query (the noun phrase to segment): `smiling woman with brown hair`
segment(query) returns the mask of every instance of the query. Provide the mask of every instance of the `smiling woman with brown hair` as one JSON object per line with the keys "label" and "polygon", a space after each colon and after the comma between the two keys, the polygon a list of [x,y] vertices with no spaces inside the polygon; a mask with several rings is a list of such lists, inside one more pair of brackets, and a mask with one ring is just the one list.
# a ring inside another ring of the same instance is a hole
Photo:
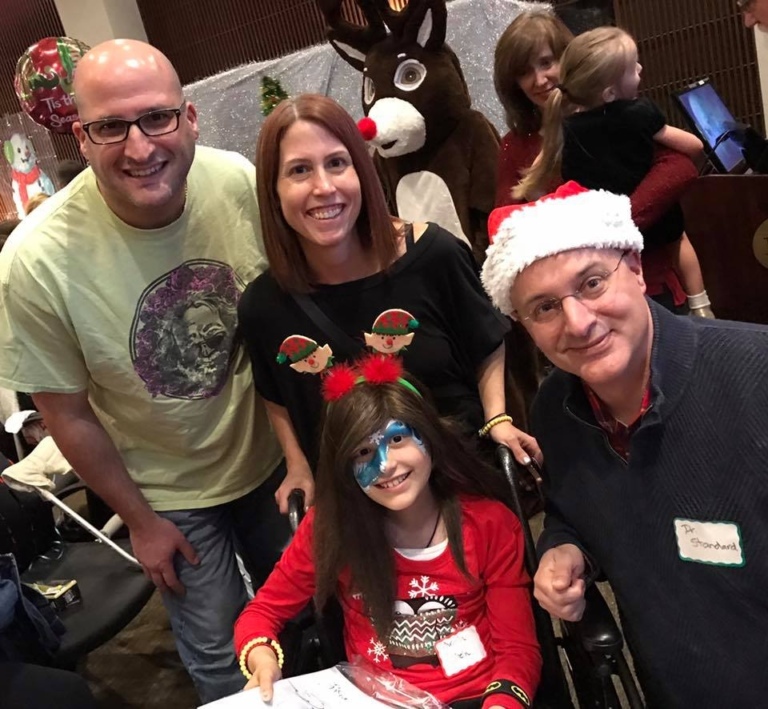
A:
{"label": "smiling woman with brown hair", "polygon": [[494,82],[497,94],[505,110],[509,131],[502,140],[497,178],[496,206],[512,203],[511,190],[521,178],[524,171],[529,168],[541,148],[542,109],[559,78],[559,59],[573,35],[560,19],[550,10],[534,10],[521,13],[506,29],[497,43],[494,61]]}
{"label": "smiling woman with brown hair", "polygon": [[391,217],[370,156],[352,118],[332,99],[317,95],[304,95],[282,102],[265,121],[258,142],[259,199],[263,234],[271,269],[249,285],[239,304],[240,329],[251,356],[256,387],[267,402],[267,409],[286,457],[288,474],[277,496],[283,510],[287,509],[287,497],[293,487],[303,488],[311,499],[321,405],[320,382],[329,363],[356,358],[366,345],[386,354],[402,353],[407,366],[430,389],[442,414],[457,416],[468,430],[477,430],[493,418],[496,424],[488,429],[493,441],[508,443],[520,460],[539,453],[534,439],[513,426],[505,411],[503,338],[509,324],[490,306],[479,281],[471,252],[462,242],[435,224],[410,224]]}

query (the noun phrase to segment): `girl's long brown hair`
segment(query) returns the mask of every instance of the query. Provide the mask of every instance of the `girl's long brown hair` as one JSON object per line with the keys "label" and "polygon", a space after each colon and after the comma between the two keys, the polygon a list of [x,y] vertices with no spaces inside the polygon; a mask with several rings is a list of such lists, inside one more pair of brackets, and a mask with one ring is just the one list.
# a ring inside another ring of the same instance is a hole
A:
{"label": "girl's long brown hair", "polygon": [[[361,594],[367,611],[380,638],[385,640],[391,627],[396,585],[394,552],[385,530],[386,509],[369,498],[355,480],[351,459],[361,443],[391,420],[402,421],[419,432],[432,458],[431,487],[446,525],[449,546],[459,568],[469,576],[465,562],[458,495],[461,493],[509,501],[509,491],[501,475],[483,463],[472,451],[471,442],[450,422],[439,417],[432,403],[397,383],[378,385],[362,382],[343,398],[332,403],[327,410],[322,431],[316,482],[314,545],[317,607],[323,609],[328,600],[337,590],[340,573],[349,569],[353,591]],[[424,392],[424,387],[408,377],[418,390]]]}
{"label": "girl's long brown hair", "polygon": [[280,148],[285,133],[296,121],[306,121],[316,124],[336,137],[347,149],[360,182],[361,194],[361,209],[356,225],[356,231],[364,250],[374,252],[382,269],[388,268],[397,258],[397,232],[388,211],[386,200],[378,175],[365,143],[352,117],[333,99],[318,94],[304,94],[281,102],[265,120],[260,131],[256,149],[257,190],[263,239],[272,275],[284,291],[301,293],[313,290],[313,278],[299,241],[299,237],[284,219],[277,193],[277,182],[280,172]]}
{"label": "girl's long brown hair", "polygon": [[584,33],[573,39],[562,54],[560,61],[560,84],[551,91],[544,109],[542,149],[535,162],[512,192],[516,199],[537,199],[545,188],[560,177],[561,162],[564,139],[563,132],[563,121],[579,108],[594,108],[604,103],[602,96],[605,89],[617,83],[626,70],[628,55],[634,40],[624,31],[615,27],[602,27]]}

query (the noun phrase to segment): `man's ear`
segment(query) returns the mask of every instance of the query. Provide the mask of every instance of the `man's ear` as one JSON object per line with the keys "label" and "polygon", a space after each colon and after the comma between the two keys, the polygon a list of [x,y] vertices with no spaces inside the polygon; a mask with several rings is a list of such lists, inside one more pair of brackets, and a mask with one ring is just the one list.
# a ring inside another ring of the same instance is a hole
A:
{"label": "man's ear", "polygon": [[644,294],[646,290],[646,285],[642,268],[642,263],[640,253],[631,250],[624,258],[625,263],[635,277]]}
{"label": "man's ear", "polygon": [[86,133],[82,127],[82,123],[78,120],[72,124],[72,128],[73,134],[77,141],[82,155],[89,162],[88,150],[89,148],[89,141]]}
{"label": "man's ear", "polygon": [[197,111],[193,103],[186,101],[186,111],[185,113],[186,119],[190,125],[191,128],[194,133],[196,140],[199,136],[199,132]]}

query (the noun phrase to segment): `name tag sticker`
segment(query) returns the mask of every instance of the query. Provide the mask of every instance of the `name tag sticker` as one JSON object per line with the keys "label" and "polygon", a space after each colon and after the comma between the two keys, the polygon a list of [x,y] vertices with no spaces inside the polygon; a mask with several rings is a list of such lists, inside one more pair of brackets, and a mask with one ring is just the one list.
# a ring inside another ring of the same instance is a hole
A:
{"label": "name tag sticker", "polygon": [[470,626],[439,641],[435,644],[436,653],[446,677],[451,677],[475,665],[487,657],[487,653],[477,631],[475,626]]}
{"label": "name tag sticker", "polygon": [[693,520],[676,518],[674,523],[679,555],[682,560],[714,565],[740,567],[745,565],[745,561],[740,528],[737,524],[730,522],[704,522]]}

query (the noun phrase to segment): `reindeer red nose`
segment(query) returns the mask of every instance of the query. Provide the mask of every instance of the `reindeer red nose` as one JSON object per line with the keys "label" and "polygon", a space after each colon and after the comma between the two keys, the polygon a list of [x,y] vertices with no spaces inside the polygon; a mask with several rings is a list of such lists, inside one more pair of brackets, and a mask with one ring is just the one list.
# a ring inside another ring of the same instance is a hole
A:
{"label": "reindeer red nose", "polygon": [[369,141],[376,137],[377,131],[377,127],[375,121],[369,117],[364,117],[357,124],[359,130],[364,140]]}

